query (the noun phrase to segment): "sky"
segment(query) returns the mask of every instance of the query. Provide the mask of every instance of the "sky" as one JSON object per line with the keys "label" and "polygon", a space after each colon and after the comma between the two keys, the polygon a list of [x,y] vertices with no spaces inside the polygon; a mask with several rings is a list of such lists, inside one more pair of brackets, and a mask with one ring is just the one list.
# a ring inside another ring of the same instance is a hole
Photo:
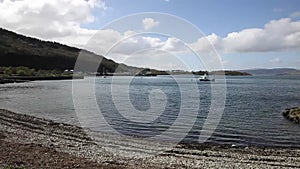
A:
{"label": "sky", "polygon": [[280,68],[284,67],[300,69],[300,1],[294,0],[225,0],[221,1],[213,0],[0,0],[0,27],[22,34],[50,41],[55,41],[72,46],[84,48],[105,56],[118,62],[134,66],[171,70],[225,69],[236,70],[258,68]]}

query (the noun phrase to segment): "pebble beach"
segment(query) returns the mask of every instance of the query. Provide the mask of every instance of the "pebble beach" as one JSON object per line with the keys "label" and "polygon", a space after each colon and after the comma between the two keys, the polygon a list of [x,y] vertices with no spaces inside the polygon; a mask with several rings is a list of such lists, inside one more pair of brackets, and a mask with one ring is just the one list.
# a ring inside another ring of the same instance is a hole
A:
{"label": "pebble beach", "polygon": [[295,148],[265,147],[256,147],[252,146],[246,147],[239,147],[228,145],[185,144],[179,144],[176,146],[170,147],[168,143],[145,140],[139,138],[116,135],[93,133],[76,126],[67,124],[59,123],[49,120],[0,109],[0,168],[14,167],[33,168],[248,168],[300,168],[300,149]]}

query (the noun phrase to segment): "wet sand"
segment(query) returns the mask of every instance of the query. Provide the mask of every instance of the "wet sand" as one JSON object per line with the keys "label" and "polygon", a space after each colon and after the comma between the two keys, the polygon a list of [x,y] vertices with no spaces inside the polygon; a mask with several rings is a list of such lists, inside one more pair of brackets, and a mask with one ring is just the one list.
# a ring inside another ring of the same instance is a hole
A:
{"label": "wet sand", "polygon": [[182,144],[172,147],[167,143],[145,140],[140,138],[128,137],[117,135],[102,134],[86,131],[79,127],[66,124],[58,123],[48,120],[26,115],[15,113],[5,110],[0,110],[0,168],[8,166],[31,168],[300,168],[300,149],[292,148],[260,147],[234,147],[222,145],[218,145]]}

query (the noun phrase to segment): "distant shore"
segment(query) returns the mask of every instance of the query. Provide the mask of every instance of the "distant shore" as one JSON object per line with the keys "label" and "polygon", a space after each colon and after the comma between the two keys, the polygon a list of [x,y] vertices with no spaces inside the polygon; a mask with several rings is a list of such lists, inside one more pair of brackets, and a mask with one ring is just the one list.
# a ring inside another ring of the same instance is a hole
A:
{"label": "distant shore", "polygon": [[[36,81],[53,80],[65,80],[80,79],[84,79],[85,76],[81,75],[83,76],[78,75],[74,76],[70,75],[71,76],[9,76],[4,78],[0,78],[0,84],[13,83],[23,83],[32,81]],[[96,77],[101,77],[120,76],[131,76],[144,77],[142,76],[149,77],[163,76],[165,75],[160,75],[152,74],[144,75],[124,74],[120,73],[122,74],[115,73],[117,74],[108,74],[104,76],[97,75]],[[250,76],[248,75],[232,75],[226,74],[226,76]],[[186,74],[171,74],[174,75],[188,75]],[[86,75],[87,77],[90,76],[94,77],[96,75]],[[197,76],[196,74],[193,75]]]}
{"label": "distant shore", "polygon": [[5,110],[0,110],[0,168],[5,167],[48,168],[150,168],[247,168],[300,168],[300,149],[290,148],[250,147],[236,147],[217,145],[188,144],[184,145],[182,144],[170,149],[164,143],[152,142],[136,138],[115,135],[99,134],[92,135],[93,139],[81,128],[76,126],[66,124],[58,123],[48,120],[26,115],[19,114]]}
{"label": "distant shore", "polygon": [[8,77],[7,77],[0,79],[0,84],[11,83],[22,83],[31,81],[35,81],[52,80],[65,80],[80,79],[84,79],[84,76],[10,76]]}

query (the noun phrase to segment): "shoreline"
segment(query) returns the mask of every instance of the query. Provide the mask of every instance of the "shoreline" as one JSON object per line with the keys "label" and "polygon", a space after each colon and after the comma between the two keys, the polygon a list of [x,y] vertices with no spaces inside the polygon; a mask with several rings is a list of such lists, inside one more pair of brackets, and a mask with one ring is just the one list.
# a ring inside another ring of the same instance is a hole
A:
{"label": "shoreline", "polygon": [[54,80],[69,80],[84,79],[84,76],[9,76],[11,77],[0,78],[0,84],[13,83],[23,83],[33,81],[37,81]]}
{"label": "shoreline", "polygon": [[[166,143],[152,142],[142,139],[123,136],[103,134],[88,133],[80,127],[56,122],[32,116],[15,113],[7,110],[0,109],[0,141],[1,145],[0,162],[0,168],[7,166],[34,168],[55,168],[55,164],[59,168],[95,168],[192,168],[232,168],[236,167],[241,168],[300,168],[300,149],[294,148],[262,147],[256,147],[252,146],[246,147],[232,147],[228,145],[196,144],[180,144],[175,147],[169,147]],[[34,161],[40,161],[36,164]],[[23,157],[26,153],[26,158]]]}

